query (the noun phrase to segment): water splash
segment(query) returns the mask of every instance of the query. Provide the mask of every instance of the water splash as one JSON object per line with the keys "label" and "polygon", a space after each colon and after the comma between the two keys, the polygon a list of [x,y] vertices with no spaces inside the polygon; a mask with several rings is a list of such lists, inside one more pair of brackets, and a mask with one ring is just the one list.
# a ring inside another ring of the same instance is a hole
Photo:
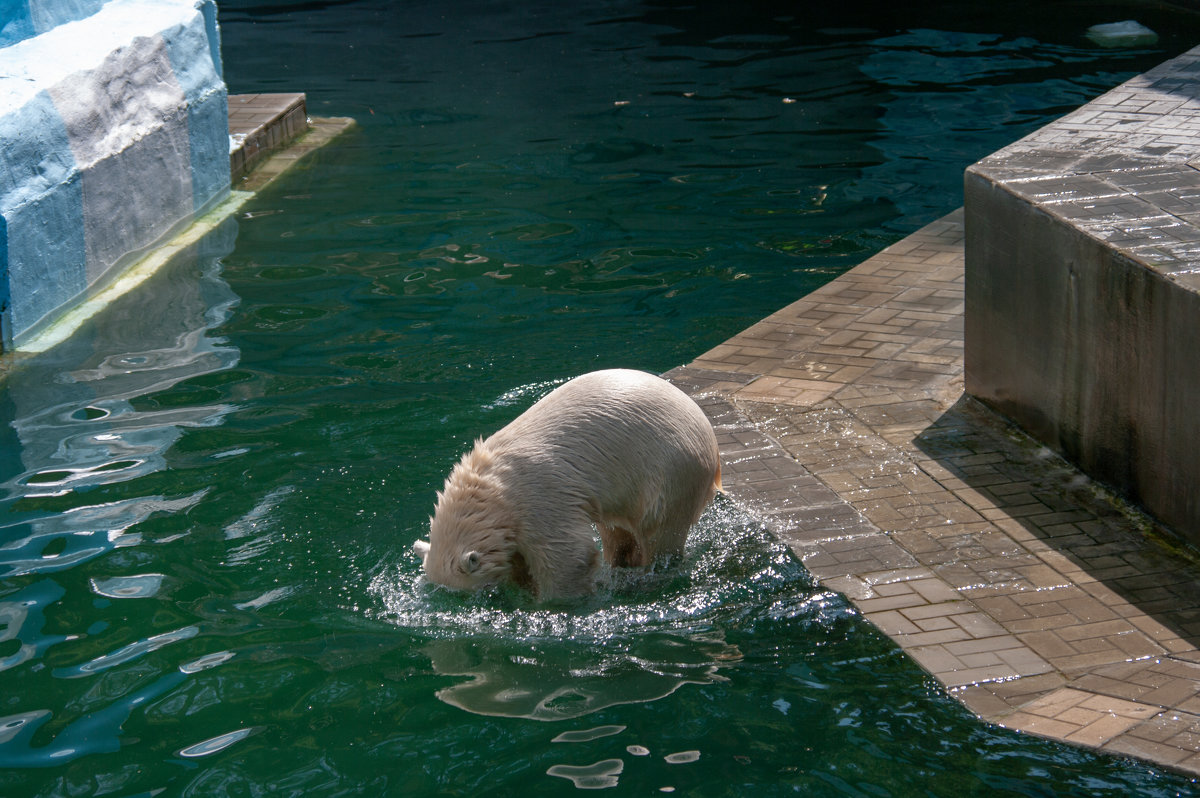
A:
{"label": "water splash", "polygon": [[490,403],[483,406],[483,410],[490,410],[522,404],[530,404],[548,393],[556,387],[564,383],[567,379],[562,379],[539,381],[522,385],[505,392]]}
{"label": "water splash", "polygon": [[606,642],[621,635],[640,634],[654,627],[683,631],[701,631],[710,628],[711,615],[722,607],[732,609],[764,590],[810,590],[810,578],[785,547],[772,538],[759,523],[720,495],[693,529],[682,561],[650,571],[601,568],[595,593],[568,603],[539,604],[528,594],[506,587],[478,594],[461,594],[423,580],[418,557],[406,552],[402,562],[380,569],[368,591],[381,602],[373,616],[394,625],[435,638],[479,635],[531,641],[568,639],[583,642]]}
{"label": "water splash", "polygon": [[440,700],[474,714],[556,721],[584,716],[614,705],[654,701],[672,694],[685,685],[703,685],[723,680],[722,670],[742,660],[742,652],[725,638],[725,627],[766,606],[781,614],[819,617],[830,608],[831,595],[815,592],[811,580],[787,549],[729,500],[720,496],[700,518],[681,561],[653,570],[602,569],[595,594],[569,603],[540,604],[527,594],[508,588],[467,595],[424,583],[415,556],[379,572],[369,590],[382,604],[373,616],[412,633],[437,674],[467,678],[435,692]]}

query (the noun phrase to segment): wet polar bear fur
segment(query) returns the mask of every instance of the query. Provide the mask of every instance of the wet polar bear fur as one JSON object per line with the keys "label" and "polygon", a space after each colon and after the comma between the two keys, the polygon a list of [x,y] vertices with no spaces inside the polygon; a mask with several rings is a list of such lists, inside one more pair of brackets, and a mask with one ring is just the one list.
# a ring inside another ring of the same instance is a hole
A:
{"label": "wet polar bear fur", "polygon": [[438,497],[428,542],[418,541],[413,548],[423,557],[428,580],[457,589],[476,590],[507,582],[532,589],[541,601],[590,593],[599,561],[592,526],[599,532],[605,561],[615,566],[646,566],[665,556],[682,554],[688,532],[721,484],[719,452],[711,423],[692,399],[665,380],[644,372],[618,369],[587,373],[558,387],[508,425],[482,440],[454,467]]}

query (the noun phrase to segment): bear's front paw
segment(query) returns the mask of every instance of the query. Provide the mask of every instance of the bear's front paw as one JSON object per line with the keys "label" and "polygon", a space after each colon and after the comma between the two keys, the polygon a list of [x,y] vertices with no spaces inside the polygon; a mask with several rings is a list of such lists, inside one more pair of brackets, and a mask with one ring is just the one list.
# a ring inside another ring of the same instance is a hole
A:
{"label": "bear's front paw", "polygon": [[416,540],[412,547],[413,551],[421,558],[423,563],[427,557],[430,549],[430,542],[422,540]]}

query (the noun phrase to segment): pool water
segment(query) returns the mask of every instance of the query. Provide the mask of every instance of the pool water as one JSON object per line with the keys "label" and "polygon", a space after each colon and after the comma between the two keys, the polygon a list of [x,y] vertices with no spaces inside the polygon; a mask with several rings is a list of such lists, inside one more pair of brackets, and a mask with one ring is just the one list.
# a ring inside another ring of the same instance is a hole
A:
{"label": "pool water", "polygon": [[[1197,17],[1129,3],[884,4],[708,3],[275,2],[221,2],[226,78],[233,92],[306,90],[312,115],[353,115],[360,125],[256,197],[244,210],[51,352],[14,363],[0,390],[0,795],[559,795],[582,789],[710,795],[1186,795],[1197,786],[1183,775],[982,725],[837,595],[816,587],[795,558],[744,511],[720,496],[696,528],[682,563],[657,573],[606,573],[594,598],[544,607],[513,591],[466,597],[424,585],[410,543],[425,534],[435,490],[472,440],[499,427],[570,375],[613,365],[661,371],[682,364],[960,203],[963,167],[1200,39]],[[1087,26],[1134,16],[1161,34],[1153,48],[1102,50],[1085,40]]]}

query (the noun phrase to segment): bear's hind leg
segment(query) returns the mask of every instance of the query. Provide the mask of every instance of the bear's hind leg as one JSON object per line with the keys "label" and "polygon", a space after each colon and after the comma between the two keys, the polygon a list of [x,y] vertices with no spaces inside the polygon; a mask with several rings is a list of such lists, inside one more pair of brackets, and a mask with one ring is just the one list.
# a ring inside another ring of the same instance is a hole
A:
{"label": "bear's hind leg", "polygon": [[530,579],[537,598],[542,601],[569,598],[590,593],[594,588],[594,580],[600,552],[596,549],[590,525],[586,528],[588,534],[554,547],[528,548],[524,551],[525,570]]}
{"label": "bear's hind leg", "polygon": [[512,571],[512,582],[518,587],[532,592],[536,592],[536,585],[528,564],[519,550],[513,554]]}
{"label": "bear's hind leg", "polygon": [[601,539],[603,552],[606,562],[615,567],[639,567],[649,564],[649,560],[638,539],[629,531],[621,527],[597,524]]}

